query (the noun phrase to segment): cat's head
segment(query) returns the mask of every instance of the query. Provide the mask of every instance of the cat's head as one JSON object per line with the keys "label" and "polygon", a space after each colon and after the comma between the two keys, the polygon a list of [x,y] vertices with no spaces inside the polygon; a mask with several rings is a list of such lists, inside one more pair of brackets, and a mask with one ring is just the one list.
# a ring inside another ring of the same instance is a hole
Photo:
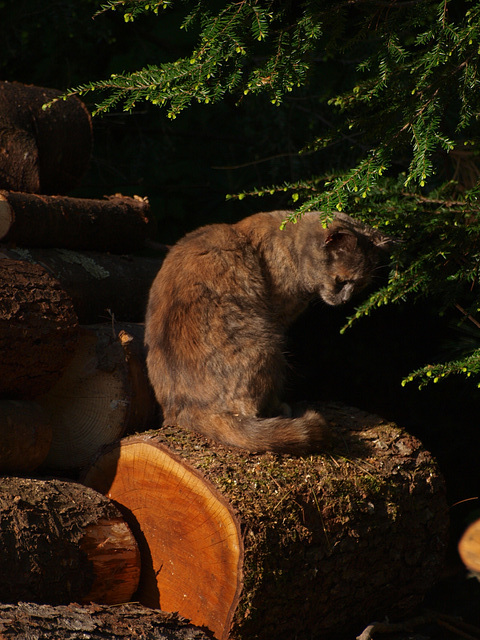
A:
{"label": "cat's head", "polygon": [[390,244],[390,239],[376,230],[368,227],[344,215],[338,218],[331,227],[327,228],[322,238],[323,265],[322,274],[317,283],[317,292],[325,303],[332,305],[340,305],[348,301],[370,283],[375,270],[385,258],[385,254]]}

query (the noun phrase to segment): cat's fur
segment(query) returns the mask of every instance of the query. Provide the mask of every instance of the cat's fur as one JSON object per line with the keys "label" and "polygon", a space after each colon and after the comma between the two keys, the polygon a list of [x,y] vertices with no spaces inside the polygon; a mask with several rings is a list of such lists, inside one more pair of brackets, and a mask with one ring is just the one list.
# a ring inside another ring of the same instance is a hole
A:
{"label": "cat's fur", "polygon": [[150,379],[163,412],[165,423],[196,430],[221,443],[250,450],[301,453],[325,448],[330,430],[321,414],[311,410],[298,417],[285,417],[285,409],[280,400],[286,365],[283,352],[285,329],[307,306],[312,298],[319,297],[330,305],[342,304],[367,284],[377,261],[378,247],[386,244],[385,236],[341,214],[327,229],[322,226],[318,213],[308,213],[296,224],[287,224],[283,231],[280,227],[288,212],[258,213],[232,225],[218,224],[203,227],[185,236],[169,252],[151,288],[146,320],[147,361]]}

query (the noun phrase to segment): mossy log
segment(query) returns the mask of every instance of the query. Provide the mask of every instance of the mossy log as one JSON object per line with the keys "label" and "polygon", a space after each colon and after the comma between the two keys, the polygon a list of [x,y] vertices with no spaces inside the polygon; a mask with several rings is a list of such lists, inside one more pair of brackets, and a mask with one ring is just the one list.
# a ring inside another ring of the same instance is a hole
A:
{"label": "mossy log", "polygon": [[136,604],[125,604],[113,606],[81,606],[74,604],[67,606],[40,605],[33,603],[20,603],[16,605],[0,605],[0,626],[2,640],[27,640],[41,638],[52,640],[78,640],[83,637],[92,640],[130,640],[134,638],[145,640],[210,640],[210,636],[175,614],[153,611]]}
{"label": "mossy log", "polygon": [[118,510],[107,498],[80,484],[53,479],[45,480],[15,477],[3,477],[0,481],[0,592],[0,603],[14,603],[22,600],[50,604],[67,604],[73,601],[87,603],[95,601],[111,604],[127,602],[137,588],[140,570],[140,557],[135,539]]}
{"label": "mossy log", "polygon": [[45,103],[53,100],[61,95],[60,91],[13,82],[0,82],[0,188],[34,193],[59,194],[66,193],[79,184],[89,165],[93,141],[91,117],[85,105],[76,97],[71,97],[67,100],[60,100],[47,109],[42,108]]}
{"label": "mossy log", "polygon": [[164,252],[159,252],[159,258],[130,255],[116,255],[98,252],[80,252],[67,249],[9,248],[5,245],[0,247],[0,254],[13,259],[26,261],[42,265],[52,276],[56,278],[71,299],[80,324],[93,324],[107,321],[112,318],[118,321],[135,322],[143,322],[150,287],[161,266]]}
{"label": "mossy log", "polygon": [[53,386],[72,355],[77,339],[77,318],[70,299],[57,281],[41,266],[22,261],[4,258],[0,256],[0,397],[33,397],[45,392]]}
{"label": "mossy log", "polygon": [[101,200],[95,199],[74,198],[65,196],[50,196],[8,191],[0,191],[0,238],[6,243],[27,247],[58,247],[75,250],[109,251],[115,253],[126,253],[143,248],[147,236],[149,204],[145,198],[123,196],[119,194]]}
{"label": "mossy log", "polygon": [[51,444],[52,436],[52,429],[48,415],[37,403],[30,401],[0,400],[0,474],[17,473],[28,473],[33,471],[45,460]]}
{"label": "mossy log", "polygon": [[171,428],[129,437],[103,451],[82,481],[116,501],[139,541],[142,558],[142,576],[136,597],[144,604],[178,612],[196,624],[211,630],[217,639],[308,639],[362,628],[376,616],[404,614],[418,603],[434,581],[443,561],[448,522],[443,479],[432,457],[414,437],[375,416],[339,405],[321,406],[334,429],[334,443],[329,454],[297,457],[267,454],[255,455],[206,442],[201,436]]}
{"label": "mossy log", "polygon": [[143,339],[144,325],[113,323],[99,325],[83,326],[78,329],[78,342],[73,357],[57,382],[47,393],[37,397],[37,401],[50,417],[52,428],[52,442],[44,464],[46,468],[56,471],[80,468],[91,462],[100,448],[120,438],[126,433],[144,429],[152,425],[158,408],[149,382],[146,369]]}

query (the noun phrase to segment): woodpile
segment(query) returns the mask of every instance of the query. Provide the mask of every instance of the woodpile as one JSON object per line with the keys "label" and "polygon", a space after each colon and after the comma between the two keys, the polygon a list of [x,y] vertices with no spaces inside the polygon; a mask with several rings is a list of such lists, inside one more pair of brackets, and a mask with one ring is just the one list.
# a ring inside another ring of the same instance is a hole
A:
{"label": "woodpile", "polygon": [[[25,114],[17,114],[11,104],[29,104],[35,90],[2,83],[0,94],[0,149],[13,150],[11,166],[0,153],[0,425],[0,626],[2,638],[23,637],[31,627],[39,636],[74,638],[72,628],[95,637],[278,639],[324,637],[366,627],[373,617],[404,614],[419,603],[442,567],[448,524],[444,484],[436,463],[420,443],[397,426],[353,408],[330,404],[320,407],[332,424],[335,439],[328,454],[299,457],[233,451],[172,427],[159,429],[158,411],[146,373],[142,320],[149,288],[163,257],[146,258],[139,252],[149,239],[149,209],[147,200],[116,195],[99,200],[69,198],[59,166],[43,174],[44,136],[33,139],[41,123],[48,132],[61,125],[41,119],[54,112],[58,122],[76,118],[77,103],[57,102],[52,113],[35,103],[35,127]],[[59,158],[70,155],[60,129],[56,139]],[[25,154],[36,152],[36,162],[18,165],[23,141]],[[41,101],[57,95],[40,91]]]}

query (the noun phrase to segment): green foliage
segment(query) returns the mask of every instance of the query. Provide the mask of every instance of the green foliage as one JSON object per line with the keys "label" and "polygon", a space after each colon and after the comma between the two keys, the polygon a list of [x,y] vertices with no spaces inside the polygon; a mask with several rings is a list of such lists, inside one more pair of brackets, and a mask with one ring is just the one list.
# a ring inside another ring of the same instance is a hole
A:
{"label": "green foliage", "polygon": [[[107,111],[121,103],[126,111],[131,111],[139,100],[167,107],[168,117],[174,118],[194,101],[205,104],[218,102],[228,93],[239,97],[268,91],[272,104],[280,104],[285,94],[304,83],[309,67],[308,54],[312,52],[321,33],[321,28],[315,14],[305,11],[296,16],[287,2],[283,9],[270,2],[243,1],[222,6],[214,14],[211,3],[201,1],[185,3],[191,9],[185,16],[180,29],[198,29],[197,43],[189,56],[147,67],[133,73],[113,74],[106,80],[82,84],[71,92],[83,95],[93,90],[106,91],[106,97],[97,105],[97,112]],[[101,8],[101,12],[109,9],[122,12],[126,21],[132,21],[145,12],[159,13],[175,4],[174,0],[145,3],[141,0],[111,0]],[[253,55],[262,63],[252,65]]]}
{"label": "green foliage", "polygon": [[[479,215],[480,171],[477,167],[480,107],[480,1],[426,0],[393,3],[292,1],[246,0],[235,2],[109,0],[100,10],[120,12],[128,23],[146,13],[158,21],[174,9],[181,12],[180,30],[189,32],[193,43],[186,55],[152,64],[131,73],[113,74],[106,80],[86,83],[68,93],[101,92],[96,112],[104,112],[120,105],[129,112],[142,100],[163,107],[172,120],[191,105],[230,102],[241,106],[260,95],[284,112],[303,109],[307,132],[297,156],[299,162],[309,157],[308,173],[302,165],[302,175],[291,175],[268,187],[259,184],[229,197],[243,199],[250,195],[288,198],[297,207],[289,222],[309,210],[319,210],[324,221],[343,210],[385,230],[400,240],[393,248],[393,265],[388,282],[359,307],[347,325],[382,305],[426,296],[441,314],[448,308],[457,308],[460,320],[473,323],[479,311],[480,227]],[[480,375],[480,339],[468,351],[437,365],[429,365],[406,378],[422,385],[454,373]],[[275,138],[275,128],[267,126],[267,134]]]}

